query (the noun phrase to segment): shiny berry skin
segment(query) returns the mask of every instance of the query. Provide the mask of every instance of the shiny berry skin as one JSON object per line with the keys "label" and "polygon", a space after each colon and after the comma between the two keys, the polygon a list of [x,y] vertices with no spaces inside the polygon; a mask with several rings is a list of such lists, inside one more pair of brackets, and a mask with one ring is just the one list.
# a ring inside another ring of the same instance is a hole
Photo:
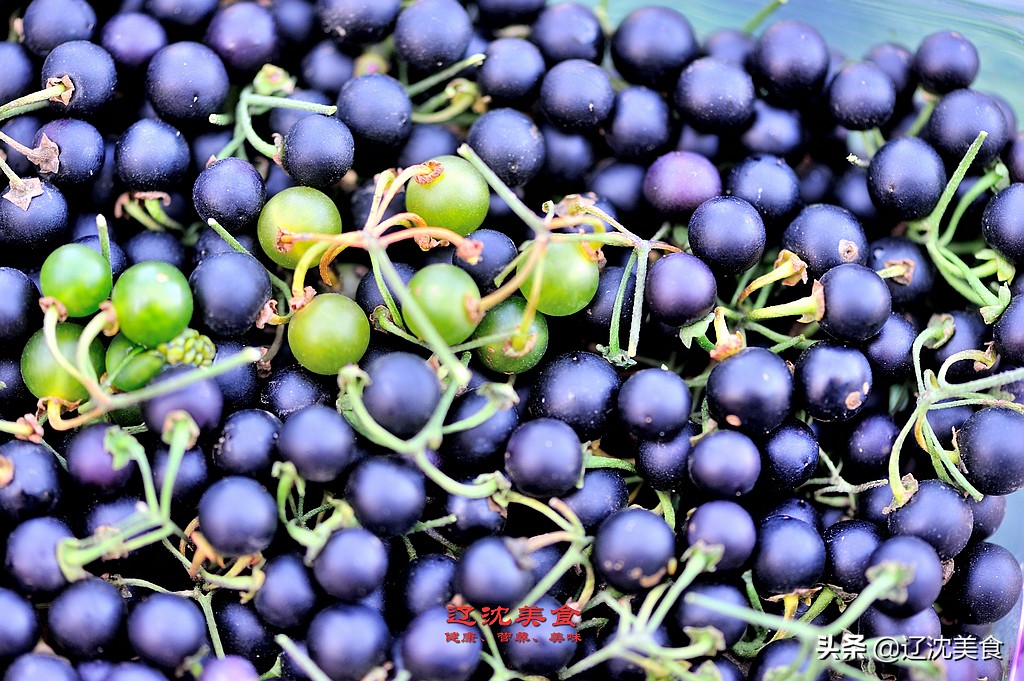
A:
{"label": "shiny berry skin", "polygon": [[[204,378],[183,388],[151,398],[143,404],[143,417],[149,428],[157,432],[162,432],[167,419],[172,412],[180,410],[188,413],[202,431],[211,430],[219,425],[223,407],[223,397],[218,385],[213,379]],[[169,368],[155,378],[153,382],[155,384],[179,377],[190,369],[181,365]]]}
{"label": "shiny berry skin", "polygon": [[399,460],[380,457],[371,457],[360,462],[350,474],[345,493],[345,498],[351,506],[360,525],[382,537],[404,535],[419,520],[427,501],[424,476],[418,469]]}
{"label": "shiny berry skin", "polygon": [[801,588],[810,588],[819,580],[824,571],[826,563],[826,554],[824,542],[814,527],[800,520],[787,516],[771,516],[763,521],[758,529],[758,545],[753,565],[753,576],[762,591],[773,594],[785,594]]}
{"label": "shiny berry skin", "polygon": [[824,85],[829,65],[829,57],[827,45],[816,29],[805,23],[793,20],[775,22],[765,30],[757,41],[750,58],[750,68],[758,85],[766,89],[771,100],[786,104],[800,103],[819,93]]}
{"label": "shiny berry skin", "polygon": [[800,204],[799,181],[796,174],[783,158],[765,154],[751,156],[743,160],[731,169],[724,179],[725,193],[747,201],[758,211],[767,227],[775,227],[784,223],[794,215]]}
{"label": "shiny berry skin", "polygon": [[288,337],[289,345],[298,362],[306,369],[321,375],[335,375],[344,366],[358,362],[366,352],[370,338],[370,326],[366,316],[356,303],[349,298],[335,293],[325,293],[316,296],[305,306],[296,312],[288,326]]}
{"label": "shiny berry skin", "polygon": [[571,2],[548,7],[539,14],[531,27],[530,38],[538,47],[550,65],[572,59],[599,63],[604,53],[605,37],[600,21],[592,9],[581,3]]}
{"label": "shiny berry skin", "polygon": [[836,340],[851,342],[865,341],[879,332],[892,312],[891,295],[885,282],[872,270],[856,263],[848,263],[831,268],[820,279],[824,297],[824,314],[820,322],[822,329]]}
{"label": "shiny berry skin", "polygon": [[1024,454],[1017,444],[1024,435],[1024,415],[1006,408],[986,408],[971,415],[957,431],[956,439],[967,479],[979,491],[987,495],[1005,495],[1024,487]]}
{"label": "shiny berry skin", "polygon": [[43,295],[54,298],[63,304],[69,317],[84,317],[97,312],[101,303],[107,299],[111,291],[111,275],[109,263],[100,254],[81,244],[65,244],[51,253],[44,262],[39,276]]}
{"label": "shiny berry skin", "polygon": [[[381,614],[363,605],[338,604],[330,607],[318,613],[310,623],[307,638],[310,657],[323,672],[333,681],[358,681],[385,660],[392,639],[387,624]],[[337,645],[342,639],[346,645]]]}
{"label": "shiny berry skin", "polygon": [[97,578],[90,578],[72,584],[53,601],[47,613],[48,640],[54,645],[55,649],[73,659],[102,657],[116,643],[125,614],[125,602],[117,588],[105,581]]}
{"label": "shiny berry skin", "polygon": [[146,661],[163,668],[174,669],[199,650],[207,635],[206,624],[198,606],[189,599],[178,595],[154,593],[133,609],[128,618],[127,627],[128,637],[135,651]]}
{"label": "shiny berry skin", "polygon": [[919,245],[904,237],[884,237],[870,243],[867,266],[877,271],[895,265],[903,264],[912,267],[912,271],[907,271],[903,277],[892,278],[885,280],[891,295],[893,307],[902,310],[922,302],[931,291],[935,277],[934,268],[929,257]]}
{"label": "shiny berry skin", "polygon": [[868,584],[865,574],[871,555],[883,540],[884,536],[882,531],[876,524],[863,520],[843,520],[828,528],[823,535],[828,561],[826,582],[834,583],[850,593],[858,593]]}
{"label": "shiny berry skin", "polygon": [[872,554],[868,563],[869,569],[887,562],[895,562],[914,569],[910,583],[906,585],[906,601],[899,603],[885,599],[877,600],[876,607],[887,615],[898,617],[908,617],[931,607],[942,589],[943,572],[939,558],[932,546],[923,540],[912,536],[899,536],[884,540]]}
{"label": "shiny berry skin", "polygon": [[582,479],[583,486],[562,497],[567,506],[574,512],[588,531],[594,529],[610,515],[624,508],[628,502],[628,490],[623,477],[619,472],[609,469],[590,469],[585,472]]}
{"label": "shiny berry skin", "polygon": [[[538,175],[543,168],[546,157],[545,142],[540,130],[530,117],[523,113],[509,108],[497,108],[489,111],[475,121],[467,134],[467,142],[504,183],[512,187],[518,187],[524,185]],[[469,188],[476,195],[478,181],[473,181]]]}
{"label": "shiny berry skin", "polygon": [[669,107],[660,94],[643,86],[630,86],[616,93],[612,112],[605,126],[605,139],[616,158],[623,160],[645,159],[664,150],[671,136]]}
{"label": "shiny berry skin", "polygon": [[747,623],[740,619],[685,601],[685,594],[696,594],[738,607],[746,607],[748,603],[746,596],[734,585],[727,583],[718,583],[710,581],[697,581],[686,589],[683,599],[679,601],[675,610],[675,620],[681,630],[691,627],[698,628],[708,626],[713,627],[722,633],[727,647],[735,645],[743,636],[747,628]]}
{"label": "shiny berry skin", "polygon": [[580,441],[573,429],[561,421],[551,418],[537,418],[522,425],[513,432],[506,446],[505,469],[513,485],[524,494],[543,499],[561,495],[573,490],[582,472],[583,461]]}
{"label": "shiny berry skin", "polygon": [[685,383],[677,374],[661,369],[652,369],[637,372],[623,383],[618,394],[618,406],[620,417],[631,432],[639,437],[661,439],[673,436],[688,423],[691,406],[691,396]]}
{"label": "shiny berry skin", "polygon": [[961,493],[950,485],[938,480],[925,480],[920,482],[917,490],[904,505],[889,514],[888,526],[891,536],[909,535],[919,537],[932,545],[943,561],[955,556],[967,545],[973,531],[973,515],[970,505]]}
{"label": "shiny berry skin", "polygon": [[1014,263],[1024,262],[1024,221],[1020,217],[1020,210],[1024,209],[1024,183],[1015,182],[999,192],[989,200],[982,217],[982,233],[987,243],[995,250]]}
{"label": "shiny berry skin", "polygon": [[227,557],[253,554],[264,550],[270,545],[277,527],[277,509],[273,498],[263,486],[250,478],[239,476],[228,476],[208,487],[199,502],[198,515],[203,535],[218,552]]}
{"label": "shiny berry skin", "polygon": [[592,557],[597,574],[615,588],[626,593],[634,593],[653,586],[665,576],[669,561],[675,556],[675,538],[672,531],[662,518],[647,510],[636,508],[627,508],[611,515],[600,525],[595,534]]}
{"label": "shiny berry skin", "polygon": [[43,445],[24,441],[13,440],[0,445],[0,470],[3,474],[0,478],[6,482],[0,487],[0,513],[9,520],[16,521],[50,513],[59,501],[61,494],[61,487],[55,459]]}
{"label": "shiny berry skin", "polygon": [[686,219],[705,201],[721,193],[721,180],[717,168],[706,158],[696,153],[685,151],[672,151],[660,157],[647,169],[643,182],[643,196],[657,211],[659,215],[667,219]]}
{"label": "shiny berry skin", "polygon": [[740,129],[752,119],[754,112],[755,89],[751,77],[741,66],[711,57],[705,57],[691,62],[682,72],[675,89],[674,100],[677,109],[688,123],[699,132],[712,133],[724,133]]}
{"label": "shiny berry skin", "polygon": [[224,158],[216,161],[202,170],[193,186],[192,199],[197,212],[204,222],[213,219],[230,232],[239,232],[256,222],[266,200],[266,191],[264,181],[251,163],[239,158]]}
{"label": "shiny berry skin", "polygon": [[953,576],[947,587],[952,610],[962,615],[965,622],[982,624],[996,622],[1008,613],[1017,602],[1022,582],[1020,564],[1005,547],[982,541],[966,549],[957,559]]}
{"label": "shiny berry skin", "polygon": [[537,93],[541,79],[546,69],[544,58],[538,48],[532,43],[520,38],[500,38],[488,43],[485,62],[480,67],[477,76],[477,82],[483,93],[491,98],[494,107],[526,108],[531,104]]}
{"label": "shiny berry skin", "polygon": [[38,639],[39,627],[38,617],[31,603],[22,596],[14,591],[5,588],[0,590],[0,606],[5,614],[4,618],[0,625],[0,658],[4,663],[16,657],[31,651]]}
{"label": "shiny berry skin", "polygon": [[447,623],[448,613],[446,607],[438,606],[422,612],[410,623],[401,639],[400,650],[403,665],[415,678],[427,681],[468,681],[480,663],[483,644],[479,636],[472,641],[449,648],[443,646],[446,632],[454,631],[459,633],[461,639],[463,633],[474,630],[464,625]]}
{"label": "shiny berry skin", "polygon": [[708,405],[711,415],[717,420],[754,435],[765,435],[781,425],[789,413],[793,390],[793,378],[784,360],[767,350],[760,348],[747,348],[716,365],[709,376],[707,390]]}
{"label": "shiny berry skin", "polygon": [[388,566],[388,556],[386,547],[377,536],[362,528],[346,528],[333,533],[313,563],[313,573],[318,584],[330,595],[345,601],[355,601],[368,595],[382,585]]}
{"label": "shiny berry skin", "polygon": [[713,433],[701,439],[694,446],[688,457],[688,468],[691,480],[699,488],[716,497],[723,498],[733,498],[742,496],[753,490],[761,470],[761,461],[758,448],[750,438],[736,431],[722,430]]}
{"label": "shiny berry skin", "polygon": [[304,116],[296,121],[284,135],[281,147],[281,166],[298,184],[325,190],[339,182],[350,169],[354,158],[355,147],[352,135],[347,126],[336,117],[321,115]]}
{"label": "shiny berry skin", "polygon": [[[681,327],[702,319],[714,308],[718,286],[709,267],[698,257],[685,253],[672,253],[657,260],[649,269],[645,299],[653,317],[665,324],[674,327]],[[680,282],[688,282],[683,287]]]}
{"label": "shiny berry skin", "polygon": [[798,398],[809,415],[820,421],[844,421],[851,418],[862,409],[872,387],[873,379],[870,365],[861,351],[827,342],[819,342],[804,351],[797,362],[794,378]]}
{"label": "shiny berry skin", "polygon": [[264,252],[272,261],[285,268],[294,269],[305,252],[312,246],[312,242],[295,242],[285,253],[277,249],[279,232],[337,234],[342,232],[342,221],[337,207],[329,197],[318,190],[307,187],[291,187],[275,195],[264,205],[258,220],[258,232],[260,244]]}
{"label": "shiny berry skin", "polygon": [[739,274],[748,270],[759,262],[764,252],[766,241],[765,225],[758,211],[744,199],[733,196],[713,197],[701,204],[694,212],[689,222],[688,240],[692,252],[715,272],[722,274]]}
{"label": "shiny berry skin", "polygon": [[839,124],[850,130],[867,130],[882,125],[892,116],[896,102],[896,89],[891,79],[881,68],[868,61],[851,63],[843,67],[832,79],[828,87],[829,108],[833,116]]}
{"label": "shiny berry skin", "polygon": [[173,121],[190,122],[205,122],[210,114],[222,112],[227,99],[229,86],[228,74],[223,62],[215,52],[201,43],[184,41],[170,44],[157,52],[149,62],[146,77],[146,93],[154,108],[160,115]]}
{"label": "shiny berry skin", "polygon": [[[554,626],[554,617],[545,615],[546,620],[538,625],[526,625],[520,622],[507,627],[502,627],[502,631],[510,633],[512,638],[504,642],[501,649],[510,669],[526,674],[551,675],[568,664],[575,654],[578,644],[568,640],[561,642],[552,639],[553,634],[561,630],[563,625]],[[536,606],[548,613],[562,606],[561,602],[550,596],[545,596],[537,600]],[[530,645],[515,643],[515,635],[520,632],[526,632],[533,640]]]}
{"label": "shiny berry skin", "polygon": [[97,113],[113,100],[117,84],[117,74],[114,60],[107,51],[95,44],[85,40],[73,40],[54,47],[46,57],[41,69],[41,87],[45,88],[49,79],[53,78],[59,81],[65,77],[70,77],[75,89],[67,104],[51,102],[51,108],[58,108],[62,115],[81,117],[88,117]]}
{"label": "shiny berry skin", "polygon": [[419,0],[400,12],[396,22],[394,34],[396,54],[415,71],[431,73],[446,68],[463,57],[472,35],[472,26],[468,15],[462,5],[455,0]]}
{"label": "shiny berry skin", "polygon": [[[0,200],[0,246],[6,249],[17,247],[20,255],[30,261],[42,260],[42,256],[50,251],[66,238],[68,223],[68,203],[62,192],[52,184],[41,181],[42,194],[33,198],[27,210],[22,209],[9,200]],[[9,196],[9,185],[0,198]]]}
{"label": "shiny berry skin", "polygon": [[198,681],[259,681],[260,675],[250,661],[238,655],[228,655],[223,658],[212,660],[208,662],[204,662],[203,671]]}
{"label": "shiny berry skin", "polygon": [[611,39],[611,54],[616,70],[629,82],[659,89],[669,89],[676,81],[685,64],[699,53],[699,45],[690,22],[678,11],[671,7],[640,7],[627,15],[617,27]]}
{"label": "shiny berry skin", "polygon": [[402,438],[409,438],[419,432],[426,424],[436,408],[441,396],[437,377],[426,362],[418,356],[403,352],[393,352],[376,357],[364,367],[370,379],[363,393],[363,399],[367,410],[373,419],[391,433]]}
{"label": "shiny berry skin", "polygon": [[0,267],[0,289],[6,293],[0,300],[0,347],[4,347],[22,339],[41,326],[41,316],[38,304],[39,292],[32,280],[18,268]]}
{"label": "shiny berry skin", "polygon": [[123,11],[116,14],[106,21],[100,34],[100,43],[111,55],[119,67],[129,70],[135,70],[145,66],[153,55],[168,44],[168,39],[166,31],[160,22],[152,16],[138,11]]}
{"label": "shiny berry skin", "polygon": [[1024,361],[1024,320],[1022,316],[1024,305],[1020,296],[1012,298],[1010,304],[996,322],[993,328],[993,340],[1000,357],[1019,365]]}
{"label": "shiny berry skin", "polygon": [[549,418],[559,420],[574,428],[581,441],[596,439],[604,433],[615,403],[620,384],[616,371],[605,359],[593,353],[579,351],[563,354],[553,359],[545,366],[532,389],[528,406],[529,414],[536,418]]}
{"label": "shiny berry skin", "polygon": [[395,149],[405,142],[412,129],[412,104],[400,83],[389,76],[381,74],[369,74],[356,77],[345,83],[338,94],[336,115],[347,125],[355,140],[356,146],[361,150],[368,146],[370,150],[379,149]]}
{"label": "shiny berry skin", "polygon": [[265,64],[275,62],[280,42],[276,21],[271,10],[254,2],[243,2],[221,8],[214,14],[208,26],[204,41],[209,46],[219,55],[228,68],[243,74],[253,74]]}
{"label": "shiny berry skin", "polygon": [[[277,449],[283,460],[293,463],[301,476],[307,480],[318,482],[328,482],[339,477],[356,459],[355,435],[348,423],[335,409],[318,405],[313,405],[295,411],[287,417],[278,433]],[[315,433],[315,438],[310,436]]]}
{"label": "shiny berry skin", "polygon": [[[543,272],[558,272],[557,276],[542,275],[539,285],[540,294],[537,300],[537,310],[549,316],[567,316],[580,311],[588,305],[596,293],[599,281],[599,268],[597,263],[584,249],[582,244],[574,242],[556,242],[549,242],[541,259],[543,264],[538,264],[526,277],[519,289],[524,297],[530,297],[538,268],[543,267]],[[517,266],[517,272],[522,271],[524,264]]]}
{"label": "shiny berry skin", "polygon": [[400,0],[385,0],[369,2],[365,0],[317,0],[316,11],[322,30],[340,46],[356,47],[378,42],[387,36],[393,28],[400,9]]}
{"label": "shiny berry skin", "polygon": [[819,450],[817,438],[812,430],[802,422],[793,419],[786,422],[771,433],[761,446],[763,454],[763,475],[765,480],[770,482],[772,487],[779,490],[794,490],[809,480],[813,476],[819,460]]}
{"label": "shiny berry skin", "polygon": [[571,59],[557,63],[545,74],[541,84],[538,106],[548,120],[561,129],[575,131],[588,131],[597,129],[610,115],[614,101],[614,93],[608,76],[598,65],[579,59]]}
{"label": "shiny berry skin", "polygon": [[512,607],[525,597],[535,583],[528,560],[522,553],[522,547],[507,539],[496,537],[484,537],[470,544],[458,559],[454,581],[454,589],[468,602],[479,608],[483,606],[495,606]]}
{"label": "shiny berry skin", "polygon": [[158,261],[148,261],[133,266],[121,274],[113,288],[111,299],[118,316],[121,332],[132,341],[148,347],[153,347],[171,340],[184,330],[191,319],[193,310],[193,297],[187,281],[178,269]]}
{"label": "shiny berry skin", "polygon": [[206,258],[195,268],[189,279],[192,291],[195,310],[204,327],[219,336],[231,337],[241,335],[252,327],[264,305],[271,296],[271,285],[266,270],[253,256],[239,252],[229,252]]}
{"label": "shiny berry skin", "polygon": [[[487,228],[474,230],[466,235],[467,237],[482,244],[482,249],[478,259],[474,264],[455,256],[452,260],[452,264],[466,271],[473,279],[483,295],[497,289],[495,280],[518,254],[517,246],[508,236],[501,232]],[[462,185],[459,191],[468,191],[469,187]],[[418,208],[413,212],[422,212],[422,208]],[[412,187],[408,187],[407,194],[412,191]]]}
{"label": "shiny berry skin", "polygon": [[797,254],[807,265],[807,272],[810,277],[820,279],[828,269],[844,263],[864,264],[868,256],[867,241],[860,223],[852,213],[840,207],[828,204],[813,204],[803,209],[784,231],[782,238],[782,247]]}
{"label": "shiny berry skin", "polygon": [[[768,681],[773,678],[777,678],[779,674],[788,674],[787,670],[796,667],[796,674],[805,674],[810,661],[802,654],[802,648],[800,642],[793,638],[788,638],[769,642],[757,655],[747,677],[748,681]],[[829,672],[824,669],[808,681],[827,681],[829,677]]]}
{"label": "shiny berry skin", "polygon": [[36,653],[27,653],[14,660],[6,670],[4,677],[5,681],[35,681],[40,678],[49,681],[79,681],[80,677],[73,667],[63,659],[50,654]]}
{"label": "shiny berry skin", "polygon": [[755,549],[757,532],[754,522],[747,510],[735,502],[724,500],[712,500],[697,506],[687,520],[686,529],[687,542],[691,547],[701,542],[709,546],[718,545],[723,546],[723,553],[716,567],[719,571],[736,570],[745,565]]}
{"label": "shiny berry skin", "polygon": [[917,137],[898,137],[884,144],[872,158],[868,171],[868,189],[872,200],[882,213],[898,221],[920,219],[926,217],[935,207],[945,187],[947,178],[941,158],[931,145]]}
{"label": "shiny berry skin", "polygon": [[318,596],[313,586],[311,575],[298,554],[283,554],[270,559],[263,569],[265,577],[264,582],[253,599],[254,606],[260,618],[272,627],[286,629],[297,627],[306,622],[316,605]]}
{"label": "shiny berry skin", "polygon": [[935,148],[946,163],[955,166],[962,158],[981,131],[986,131],[988,135],[982,144],[972,166],[978,168],[985,167],[995,159],[1011,137],[1007,122],[996,101],[988,95],[969,89],[958,89],[947,94],[940,99],[932,113],[923,135]]}
{"label": "shiny berry skin", "polygon": [[687,424],[674,436],[667,439],[652,440],[644,439],[640,441],[636,450],[635,465],[639,475],[656,490],[679,490],[689,486],[690,480],[688,468],[688,461],[691,449],[690,438],[695,435],[696,431],[692,424]]}
{"label": "shiny berry skin", "polygon": [[[38,398],[56,397],[73,403],[88,398],[88,390],[57,363],[46,344],[43,330],[39,330],[25,344],[21,357],[21,369],[25,384],[29,391]],[[57,347],[65,357],[75,357],[78,342],[84,328],[72,323],[59,323],[56,328]],[[98,375],[102,373],[103,361],[103,353],[102,342],[96,338],[90,345],[89,354],[92,364]]]}
{"label": "shiny berry skin", "polygon": [[130,126],[118,140],[115,153],[115,161],[119,178],[130,189],[136,191],[168,191],[180,183],[188,171],[190,163],[190,149],[186,139],[179,130],[167,123],[154,119],[141,119]]}
{"label": "shiny berry skin", "polygon": [[406,186],[406,206],[408,210],[421,216],[430,225],[449,229],[462,236],[466,236],[482,224],[487,213],[489,191],[484,177],[464,159],[450,154],[432,159],[442,167],[436,178],[432,173],[429,177],[416,178]]}
{"label": "shiny berry skin", "polygon": [[92,181],[99,175],[105,160],[105,149],[103,137],[93,125],[79,119],[68,118],[51,121],[42,126],[37,133],[32,145],[38,148],[44,135],[59,148],[58,169],[54,172],[40,172],[40,177],[64,188],[83,185]]}
{"label": "shiny berry skin", "polygon": [[931,93],[942,95],[960,88],[966,88],[974,81],[979,69],[979,57],[975,46],[964,36],[954,31],[943,31],[930,34],[921,41],[913,57],[913,69],[923,88]]}

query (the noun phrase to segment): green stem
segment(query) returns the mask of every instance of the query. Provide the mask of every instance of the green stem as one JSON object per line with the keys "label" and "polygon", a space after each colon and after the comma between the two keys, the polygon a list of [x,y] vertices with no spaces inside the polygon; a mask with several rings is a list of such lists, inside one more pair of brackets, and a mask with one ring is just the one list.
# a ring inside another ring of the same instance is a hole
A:
{"label": "green stem", "polygon": [[184,226],[176,220],[169,216],[164,209],[162,201],[158,199],[145,199],[143,202],[144,208],[155,221],[165,227],[178,231],[184,231]]}
{"label": "green stem", "polygon": [[995,169],[989,171],[976,182],[960,199],[950,219],[946,229],[938,241],[941,246],[946,246],[952,241],[960,220],[973,202],[985,192],[997,184],[1004,174]]}
{"label": "green stem", "polygon": [[47,105],[51,98],[58,97],[66,92],[68,88],[62,82],[29,94],[10,101],[0,107],[0,120],[4,120],[11,117],[24,113],[26,105],[35,105],[40,104],[43,106],[34,106],[33,109],[42,108]]}
{"label": "green stem", "polygon": [[454,514],[450,514],[445,516],[428,521],[419,522],[413,525],[406,534],[411,534],[419,532],[424,532],[428,530],[446,526],[456,522],[459,518]]}
{"label": "green stem", "polygon": [[337,112],[337,107],[333,105],[327,105],[272,95],[261,95],[244,91],[240,99],[244,99],[251,106],[262,107],[266,109],[272,109],[276,108],[302,111],[327,116],[334,116]]}
{"label": "green stem", "polygon": [[747,34],[753,34],[774,12],[787,3],[787,0],[770,0],[770,2],[759,10],[754,16],[743,25],[742,31]]}
{"label": "green stem", "polygon": [[482,64],[486,58],[485,54],[479,53],[470,56],[417,82],[406,87],[406,93],[411,98],[415,97],[440,84],[454,77],[464,69]]}
{"label": "green stem", "polygon": [[665,521],[674,532],[676,528],[675,507],[673,503],[671,493],[663,490],[656,490],[656,494],[659,501],[659,505],[662,510],[662,514]]}
{"label": "green stem", "polygon": [[608,456],[591,456],[586,463],[586,469],[589,470],[605,468],[621,470],[632,474],[636,473],[635,465],[625,460],[620,459]]}
{"label": "green stem", "polygon": [[646,628],[649,632],[653,632],[659,627],[687,586],[691,584],[696,577],[712,566],[714,560],[704,550],[696,550],[687,561],[684,569],[660,602],[657,608],[646,624]]}
{"label": "green stem", "polygon": [[497,176],[482,160],[468,144],[462,144],[458,149],[457,153],[471,163],[484,177],[488,184],[508,205],[519,218],[536,233],[545,233],[549,231],[544,223],[543,219],[538,216],[531,210]]}
{"label": "green stem", "polygon": [[44,318],[44,339],[47,347],[57,364],[75,380],[85,386],[87,385],[87,380],[74,364],[73,364],[65,357],[61,351],[57,341],[56,332],[60,314],[55,304],[47,309]]}
{"label": "green stem", "polygon": [[162,232],[165,228],[151,217],[134,199],[130,198],[122,204],[122,208],[124,212],[141,224],[147,229],[151,231]]}
{"label": "green stem", "polygon": [[312,681],[332,681],[289,637],[284,634],[278,634],[274,640],[291,659],[306,675]]}
{"label": "green stem", "polygon": [[5,111],[0,111],[0,122],[4,121],[17,116],[47,108],[49,107],[49,101],[39,101],[32,103],[23,105],[19,107],[12,108]]}
{"label": "green stem", "polygon": [[628,286],[630,275],[638,261],[638,251],[634,248],[631,252],[623,273],[615,298],[610,325],[608,356],[615,357],[621,352],[620,341],[620,333],[621,313]]}
{"label": "green stem", "polygon": [[165,474],[160,493],[160,516],[166,519],[170,518],[173,494],[179,468],[190,441],[195,425],[193,419],[187,417],[175,420],[171,426],[168,459]]}
{"label": "green stem", "polygon": [[584,558],[580,549],[590,541],[585,537],[581,540],[572,542],[569,548],[549,571],[539,580],[525,597],[517,604],[517,608],[535,604],[569,569],[581,562]]}
{"label": "green stem", "polygon": [[110,266],[111,261],[110,250],[110,242],[108,224],[104,216],[100,214],[96,216],[97,232],[100,243],[101,250],[101,254]]}
{"label": "green stem", "polygon": [[649,262],[650,244],[646,243],[636,249],[637,257],[637,271],[629,340],[627,350],[627,354],[630,358],[635,357],[638,349],[640,330],[642,324],[644,305],[644,297],[647,273]]}
{"label": "green stem", "polygon": [[199,605],[203,613],[210,635],[211,642],[216,656],[222,659],[225,655],[225,651],[220,637],[211,602],[213,596],[213,592],[204,594],[198,587],[194,593],[193,597]]}
{"label": "green stem", "polygon": [[928,122],[935,107],[938,101],[938,97],[931,95],[927,95],[924,104],[910,127],[905,134],[909,137],[914,137],[918,135]]}

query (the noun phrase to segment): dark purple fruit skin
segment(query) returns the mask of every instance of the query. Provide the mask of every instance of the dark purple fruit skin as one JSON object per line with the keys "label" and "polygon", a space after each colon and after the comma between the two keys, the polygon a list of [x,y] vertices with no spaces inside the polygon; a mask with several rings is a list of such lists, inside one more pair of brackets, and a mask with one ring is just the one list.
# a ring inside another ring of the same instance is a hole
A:
{"label": "dark purple fruit skin", "polygon": [[968,481],[984,495],[1005,495],[1024,487],[1024,451],[1018,446],[1024,436],[1024,416],[1013,410],[993,407],[979,411],[968,417],[955,436]]}
{"label": "dark purple fruit skin", "polygon": [[[792,375],[784,360],[764,348],[749,348],[724,360],[712,370],[708,380],[708,404],[711,415],[719,422],[755,435],[765,435],[781,425],[789,413],[793,388]],[[761,379],[762,375],[768,375],[768,380]]]}

